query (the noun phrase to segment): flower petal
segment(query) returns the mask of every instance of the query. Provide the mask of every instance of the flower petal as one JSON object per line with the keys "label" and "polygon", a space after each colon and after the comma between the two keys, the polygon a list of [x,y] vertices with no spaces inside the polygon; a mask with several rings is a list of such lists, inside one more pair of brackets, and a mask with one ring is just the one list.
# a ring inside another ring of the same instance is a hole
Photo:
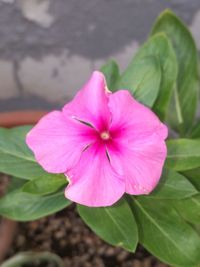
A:
{"label": "flower petal", "polygon": [[31,148],[34,153],[36,159],[39,163],[46,171],[54,173],[63,173],[76,164],[80,158],[82,152],[86,147],[92,143],[95,138],[94,134],[95,130],[75,120],[71,119],[65,117],[62,112],[57,111],[53,111],[42,118],[39,122],[27,135],[26,139],[27,145]]}
{"label": "flower petal", "polygon": [[125,139],[128,138],[128,140],[136,140],[143,139],[149,136],[153,133],[158,135],[162,140],[166,139],[168,132],[167,127],[161,123],[157,116],[148,108],[135,100],[130,93],[126,90],[120,90],[117,92],[109,95],[109,108],[112,115],[111,131],[116,132],[117,136],[115,137],[121,137]]}
{"label": "flower petal", "polygon": [[84,151],[82,155],[80,160],[76,166],[67,173],[70,183],[66,190],[66,197],[71,200],[80,204],[92,207],[109,206],[118,201],[125,191],[125,185],[124,181],[114,170],[111,166],[106,154],[105,147],[103,147],[97,143],[96,143]]}
{"label": "flower petal", "polygon": [[124,143],[119,144],[119,141],[116,146],[112,145],[108,145],[108,153],[110,158],[111,164],[115,170],[119,172],[119,174],[123,176],[126,182],[126,193],[136,195],[145,194],[149,194],[156,186],[161,176],[164,163],[167,153],[165,142],[161,140],[154,137],[155,138],[150,138],[142,143],[133,145],[128,147]]}
{"label": "flower petal", "polygon": [[106,129],[110,121],[110,112],[108,106],[108,95],[110,94],[107,89],[106,82],[104,76],[101,72],[95,71],[85,86],[80,90],[72,101],[64,106],[63,111],[67,116],[74,117],[79,120],[90,124],[94,127],[100,131]]}
{"label": "flower petal", "polygon": [[157,184],[160,178],[167,153],[166,146],[164,140],[167,136],[167,127],[163,124],[160,121],[154,113],[148,108],[133,99],[129,92],[124,90],[121,90],[109,96],[109,106],[111,113],[113,116],[110,130],[113,141],[107,144],[107,148],[111,163],[114,169],[121,175],[123,175],[126,181],[126,193],[137,195],[142,194],[147,194],[151,192]]}

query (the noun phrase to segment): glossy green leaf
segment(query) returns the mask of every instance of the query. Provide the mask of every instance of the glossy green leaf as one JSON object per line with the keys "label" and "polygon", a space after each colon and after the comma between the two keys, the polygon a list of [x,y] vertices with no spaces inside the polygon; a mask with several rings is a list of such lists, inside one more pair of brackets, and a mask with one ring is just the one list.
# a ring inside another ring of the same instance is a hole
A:
{"label": "glossy green leaf", "polygon": [[109,90],[113,90],[117,89],[115,87],[116,83],[119,78],[120,74],[119,72],[119,68],[117,64],[114,60],[109,60],[106,64],[101,67],[101,71],[104,73],[106,79],[107,85]]}
{"label": "glossy green leaf", "polygon": [[167,142],[168,156],[167,154],[166,166],[173,169],[178,171],[182,171],[191,169],[196,168],[200,166],[200,139],[175,139],[173,140],[168,140]]}
{"label": "glossy green leaf", "polygon": [[53,175],[44,171],[36,162],[32,153],[29,149],[25,142],[25,138],[28,131],[30,130],[31,126],[25,126],[8,129],[0,128],[0,171],[7,174],[16,176],[27,180],[31,180],[37,178],[46,177],[47,179],[51,179]]}
{"label": "glossy green leaf", "polygon": [[44,196],[35,196],[35,195],[23,192],[19,189],[8,193],[4,197],[0,199],[0,215],[4,216],[11,219],[18,221],[31,221],[54,213],[61,210],[69,205],[71,202],[64,197],[64,192],[63,190],[59,192],[50,195]]}
{"label": "glossy green leaf", "polygon": [[159,61],[156,57],[151,56],[135,59],[130,63],[128,67],[122,75],[119,80],[117,84],[117,89],[128,89],[138,101],[150,107],[152,107],[158,95],[161,78],[161,70]]}
{"label": "glossy green leaf", "polygon": [[183,172],[184,176],[186,176],[196,188],[200,191],[200,168],[194,168],[196,169],[188,170]]}
{"label": "glossy green leaf", "polygon": [[188,221],[189,222],[196,224],[200,224],[200,194],[197,195],[192,197],[191,197],[187,199],[176,201],[174,202],[174,206],[184,219]]}
{"label": "glossy green leaf", "polygon": [[194,186],[190,183],[187,178],[177,172],[174,171],[169,169],[164,169],[162,176],[159,182],[157,187],[155,189],[148,197],[152,198],[161,199],[181,199],[189,197],[198,193],[198,192]]}
{"label": "glossy green leaf", "polygon": [[154,104],[153,108],[155,112],[159,115],[162,120],[166,118],[165,117],[167,110],[170,98],[176,81],[178,69],[177,64],[176,56],[173,48],[171,44],[165,34],[159,33],[149,38],[149,40],[140,48],[135,57],[133,61],[145,57],[154,55],[159,61],[161,67],[162,77],[158,96]]}
{"label": "glossy green leaf", "polygon": [[[180,107],[181,115],[183,119],[182,127],[182,131],[184,132],[188,131],[193,124],[197,108],[198,99],[199,83],[199,75],[198,56],[196,46],[191,34],[188,29],[178,17],[168,9],[159,16],[152,30],[152,34],[163,32],[167,35],[171,42],[175,51],[179,68],[178,75],[177,86],[177,90],[178,96],[174,95],[179,99],[180,103]],[[178,100],[176,98],[175,102]],[[170,111],[173,113],[173,110]]]}
{"label": "glossy green leaf", "polygon": [[116,246],[120,246],[130,251],[135,251],[137,244],[138,240],[138,236],[136,223],[134,217],[127,201],[122,198],[118,203],[114,205],[109,207],[95,208],[91,208],[83,206],[78,205],[78,211],[80,215],[87,225],[98,235],[103,239],[109,243]]}
{"label": "glossy green leaf", "polygon": [[145,197],[140,197],[132,201],[132,207],[134,211],[137,221],[139,228],[139,235],[140,241],[144,247],[161,260],[173,266],[186,267],[195,266],[199,266],[200,262],[200,237],[190,225],[189,225],[181,218],[173,207],[169,205],[167,201],[163,201],[151,200]]}
{"label": "glossy green leaf", "polygon": [[63,186],[67,184],[67,181],[65,176],[63,175],[57,175],[55,174],[50,177],[52,178],[43,176],[43,177],[32,180],[27,182],[23,187],[23,192],[25,192],[37,195],[42,195],[49,194],[55,192]]}

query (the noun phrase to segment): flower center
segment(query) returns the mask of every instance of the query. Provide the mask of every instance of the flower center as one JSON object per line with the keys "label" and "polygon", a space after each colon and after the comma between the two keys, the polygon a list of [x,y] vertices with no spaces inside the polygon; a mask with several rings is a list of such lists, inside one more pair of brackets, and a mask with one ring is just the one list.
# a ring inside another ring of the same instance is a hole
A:
{"label": "flower center", "polygon": [[109,132],[105,131],[101,133],[100,136],[103,140],[109,140],[110,139],[110,135]]}

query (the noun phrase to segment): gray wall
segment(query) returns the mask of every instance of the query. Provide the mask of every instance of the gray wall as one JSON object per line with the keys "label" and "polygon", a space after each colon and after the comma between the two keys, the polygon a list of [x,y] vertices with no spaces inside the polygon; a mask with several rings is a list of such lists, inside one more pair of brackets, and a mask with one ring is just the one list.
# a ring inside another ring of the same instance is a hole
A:
{"label": "gray wall", "polygon": [[189,25],[200,49],[200,0],[194,0],[82,0],[0,0],[0,111],[29,108],[49,108],[58,107],[72,97],[75,93],[88,78],[93,69],[97,69],[109,58],[115,57],[123,70],[137,49],[140,43],[144,41],[157,15],[165,8],[170,8],[180,16]]}

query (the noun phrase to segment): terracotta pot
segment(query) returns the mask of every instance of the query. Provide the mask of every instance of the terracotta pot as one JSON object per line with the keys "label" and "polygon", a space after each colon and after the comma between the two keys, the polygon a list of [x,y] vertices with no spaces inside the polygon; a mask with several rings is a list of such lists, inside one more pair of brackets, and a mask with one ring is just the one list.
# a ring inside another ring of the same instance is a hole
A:
{"label": "terracotta pot", "polygon": [[24,110],[24,111],[6,112],[4,112],[0,113],[0,127],[11,127],[24,125],[31,124],[36,124],[41,117],[45,115],[45,114],[49,112],[46,110]]}
{"label": "terracotta pot", "polygon": [[[0,264],[2,260],[3,260],[7,253],[12,243],[16,230],[17,226],[17,222],[15,222],[6,218],[4,218],[0,217]],[[3,176],[0,177],[0,197],[1,197],[5,194],[7,186],[8,186],[9,182],[8,177],[3,175]]]}
{"label": "terracotta pot", "polygon": [[[0,113],[0,127],[4,127],[8,128],[12,127],[25,125],[36,124],[41,117],[45,115],[48,111],[44,110],[23,110],[25,111],[5,112]],[[0,262],[3,260],[7,252],[10,247],[16,232],[17,224],[17,222],[12,221],[5,218],[0,218],[0,237],[1,235],[0,242]]]}
{"label": "terracotta pot", "polygon": [[1,263],[10,248],[11,245],[14,237],[17,230],[17,222],[4,218],[2,218],[0,222],[0,237],[1,235],[0,244],[0,263]]}

